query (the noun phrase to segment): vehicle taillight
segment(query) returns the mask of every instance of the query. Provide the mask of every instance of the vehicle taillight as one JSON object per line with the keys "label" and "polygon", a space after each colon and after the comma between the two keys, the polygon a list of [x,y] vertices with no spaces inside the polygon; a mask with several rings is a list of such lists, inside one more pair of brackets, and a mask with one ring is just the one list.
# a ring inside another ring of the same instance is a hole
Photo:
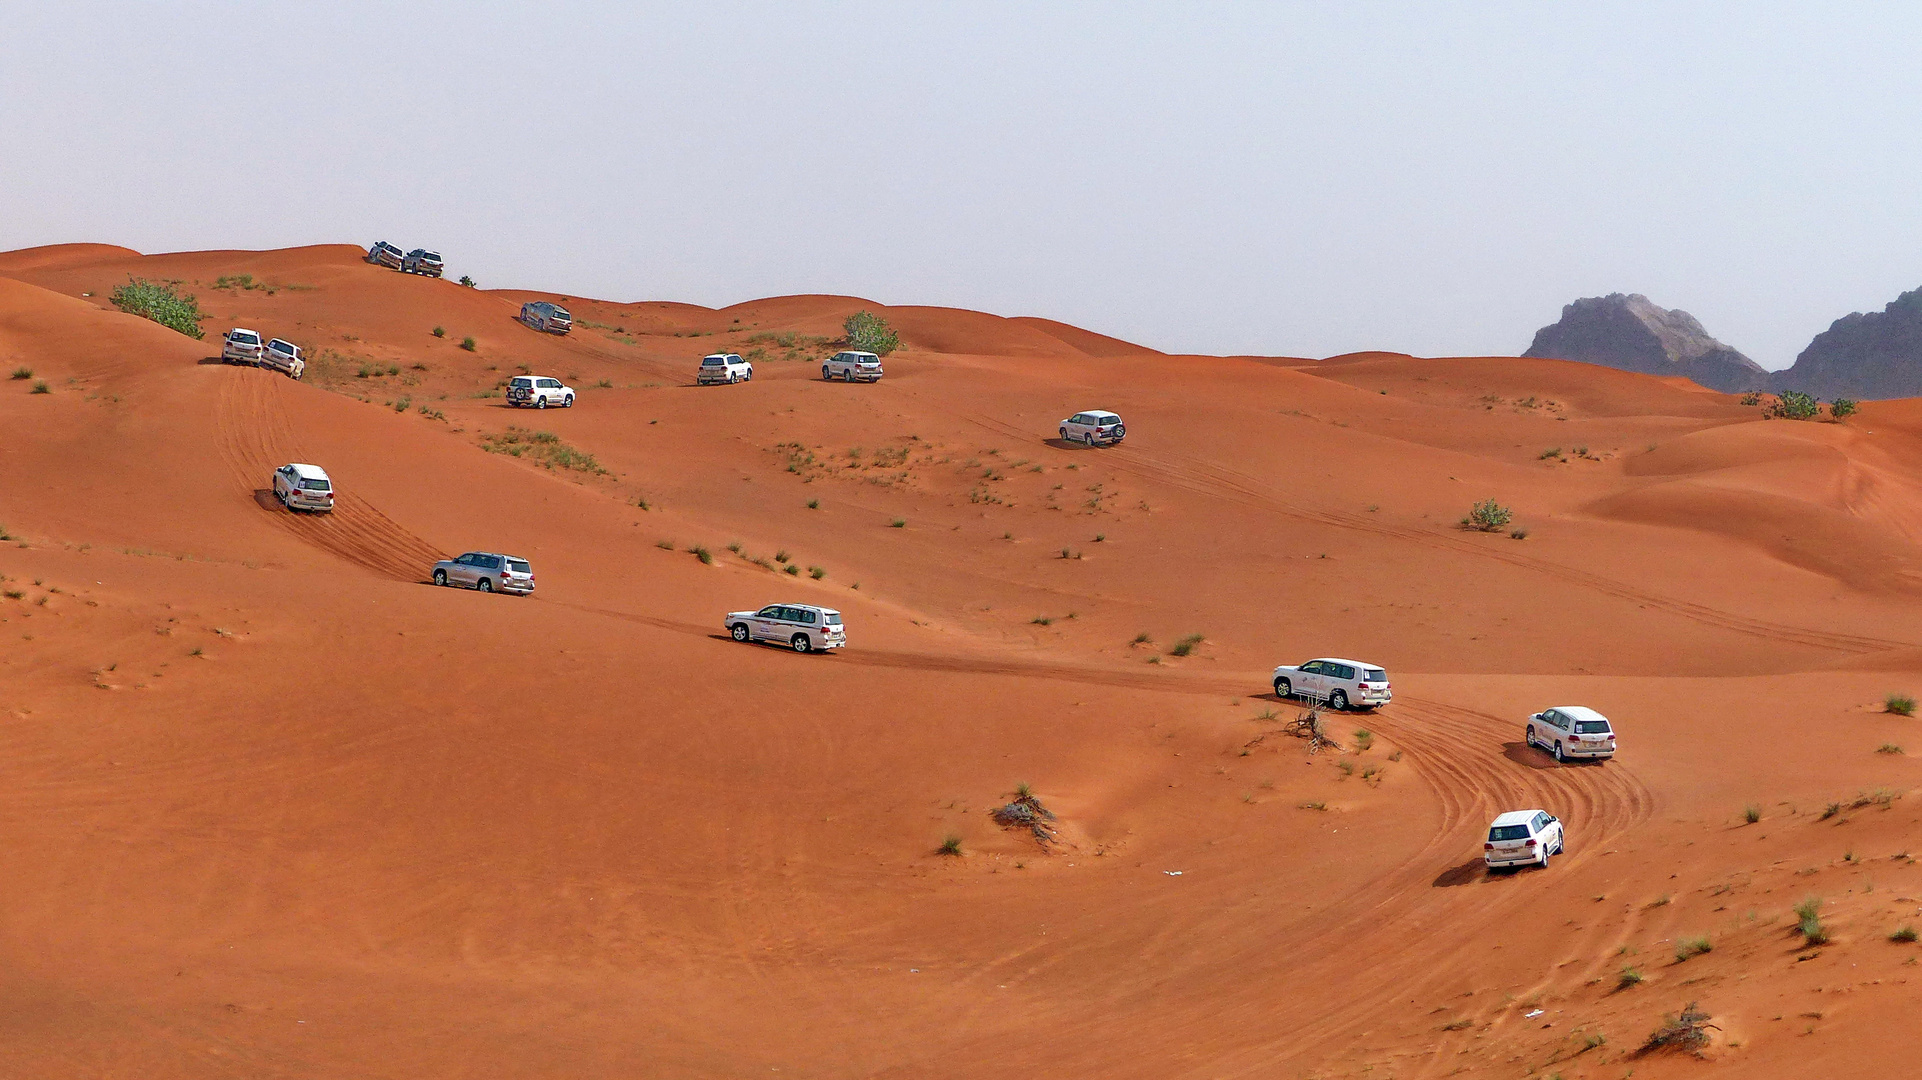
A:
{"label": "vehicle taillight", "polygon": [[1492,842],[1485,842],[1484,847],[1484,851],[1491,851],[1495,848]]}
{"label": "vehicle taillight", "polygon": [[1532,838],[1525,841],[1525,847],[1533,847],[1537,846],[1537,841]]}

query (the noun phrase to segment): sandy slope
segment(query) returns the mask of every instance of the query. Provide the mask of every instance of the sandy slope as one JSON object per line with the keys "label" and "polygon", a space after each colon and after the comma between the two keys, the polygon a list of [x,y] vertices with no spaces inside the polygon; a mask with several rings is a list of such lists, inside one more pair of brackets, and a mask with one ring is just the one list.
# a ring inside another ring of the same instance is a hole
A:
{"label": "sandy slope", "polygon": [[[1879,711],[1884,693],[1922,686],[1917,403],[1872,403],[1848,425],[1791,424],[1675,382],[1557,361],[1360,354],[1327,360],[1166,356],[1048,320],[784,296],[721,309],[569,299],[580,329],[561,340],[513,321],[524,298],[369,268],[351,247],[158,255],[79,245],[0,254],[0,365],[33,369],[0,397],[0,602],[0,979],[8,1076],[250,1076],[1113,1076],[1673,1076],[1702,1064],[1632,1052],[1664,1014],[1699,999],[1721,1028],[1708,1054],[1743,1076],[1898,1075],[1915,1053],[1912,946],[1885,940],[1918,910],[1913,759],[1914,721]],[[1340,718],[1341,751],[1311,755],[1279,728],[1298,711],[1264,693],[1273,663],[1354,654],[1389,665],[1399,700],[1381,713]],[[788,596],[845,610],[853,646],[820,658],[725,641],[719,614]],[[1481,829],[1497,810],[1540,804],[1570,823],[1570,851],[1549,870],[1490,879],[1479,867]],[[1608,764],[1564,767],[1520,744],[1526,713],[1572,701],[1614,716],[1625,752]],[[822,384],[815,363],[847,313],[881,312],[906,340],[877,386]],[[522,601],[423,585],[433,557],[478,547],[531,557],[541,592]],[[200,343],[101,304],[128,275],[186,281],[212,316]],[[315,360],[307,383],[211,362],[219,329],[238,323],[299,341]],[[343,493],[332,518],[293,517],[261,493],[287,459],[325,464]],[[523,365],[581,388],[576,409],[532,414],[503,408],[495,386]],[[481,447],[513,428],[552,432],[606,471],[550,469]],[[1124,412],[1129,443],[1095,452],[1051,440],[1058,419],[1089,406]],[[1060,816],[1051,848],[986,818],[1024,781]],[[693,388],[696,358],[717,348],[756,354],[752,384]],[[1471,501],[1513,504],[1527,539],[1455,528]],[[1818,896],[1834,941],[1804,949],[1790,907]],[[1677,942],[1702,934],[1714,950],[1677,961]]]}

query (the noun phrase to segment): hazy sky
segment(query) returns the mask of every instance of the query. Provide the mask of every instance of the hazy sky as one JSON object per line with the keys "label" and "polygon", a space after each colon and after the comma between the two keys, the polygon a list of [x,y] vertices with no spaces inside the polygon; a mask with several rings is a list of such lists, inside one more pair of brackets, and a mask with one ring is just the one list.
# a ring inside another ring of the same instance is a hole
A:
{"label": "hazy sky", "polygon": [[7,4],[0,57],[0,248],[90,239],[151,251],[347,242],[432,246],[484,285],[720,305],[767,295],[816,291],[1056,318],[1173,351],[1317,355],[1378,347],[1425,354],[1516,353],[1574,297],[1626,290],[1696,314],[1717,337],[1778,368],[1837,316],[1880,307],[1922,278],[1922,5],[1418,3],[1229,4],[165,4],[98,1],[84,5]]}

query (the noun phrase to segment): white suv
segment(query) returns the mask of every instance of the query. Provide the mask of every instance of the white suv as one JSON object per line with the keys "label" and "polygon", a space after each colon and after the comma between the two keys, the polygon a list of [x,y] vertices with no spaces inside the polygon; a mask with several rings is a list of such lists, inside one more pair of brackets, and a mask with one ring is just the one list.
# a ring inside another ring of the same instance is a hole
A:
{"label": "white suv", "polygon": [[1551,854],[1560,854],[1564,849],[1564,832],[1560,821],[1541,809],[1505,812],[1492,822],[1484,846],[1485,864],[1490,870],[1532,864],[1547,867]]}
{"label": "white suv", "polygon": [[1333,710],[1345,710],[1351,706],[1372,708],[1387,704],[1393,699],[1387,673],[1380,666],[1338,658],[1320,658],[1295,666],[1278,666],[1271,677],[1275,695],[1284,699],[1295,696],[1326,702]]}
{"label": "white suv", "polygon": [[845,381],[878,381],[884,376],[881,358],[876,353],[861,351],[844,351],[825,361],[822,368],[822,380],[831,380],[838,377]]}
{"label": "white suv", "polygon": [[506,392],[507,404],[517,407],[530,407],[544,409],[552,405],[571,408],[575,399],[575,391],[555,378],[529,375],[512,377]]}
{"label": "white suv", "polygon": [[797,652],[804,653],[844,647],[846,642],[841,612],[809,605],[770,605],[756,612],[731,612],[726,617],[723,624],[735,641],[741,642],[766,641],[787,644]]}
{"label": "white suv", "polygon": [[1078,413],[1059,424],[1059,434],[1062,441],[1073,442],[1078,441],[1090,446],[1119,444],[1125,437],[1125,427],[1117,413],[1096,410]]}
{"label": "white suv", "polygon": [[1525,740],[1528,746],[1541,748],[1552,753],[1558,762],[1576,758],[1611,758],[1616,751],[1616,738],[1608,718],[1592,709],[1578,706],[1563,706],[1549,709],[1531,716],[1526,728]]}
{"label": "white suv", "polygon": [[327,473],[316,465],[292,463],[276,469],[273,479],[273,494],[290,510],[302,509],[329,512],[334,509],[335,494]]}
{"label": "white suv", "polygon": [[467,585],[484,592],[503,592],[525,595],[535,591],[535,578],[528,561],[520,557],[488,552],[468,552],[454,559],[437,562],[431,574],[435,585]]}
{"label": "white suv", "polygon": [[244,328],[235,328],[224,334],[221,357],[223,362],[233,361],[257,366],[263,358],[264,352],[263,339],[259,332]]}
{"label": "white suv", "polygon": [[751,380],[753,376],[752,364],[737,354],[712,354],[703,358],[697,373],[697,385],[728,384]]}
{"label": "white suv", "polygon": [[304,356],[300,347],[278,338],[269,340],[261,361],[262,366],[270,367],[283,372],[293,379],[300,379],[305,370]]}

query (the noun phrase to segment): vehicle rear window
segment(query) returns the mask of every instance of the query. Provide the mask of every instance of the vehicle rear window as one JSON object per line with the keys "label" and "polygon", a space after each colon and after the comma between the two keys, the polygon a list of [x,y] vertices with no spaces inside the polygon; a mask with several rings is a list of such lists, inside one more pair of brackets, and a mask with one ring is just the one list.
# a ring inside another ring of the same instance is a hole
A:
{"label": "vehicle rear window", "polygon": [[1501,841],[1509,841],[1527,839],[1530,835],[1527,825],[1492,826],[1489,836],[1490,842]]}
{"label": "vehicle rear window", "polygon": [[830,613],[826,615],[825,620],[828,625],[841,625],[843,621],[841,615],[837,613]]}
{"label": "vehicle rear window", "polygon": [[259,344],[258,336],[248,333],[233,334],[233,340],[238,343],[245,344]]}
{"label": "vehicle rear window", "polygon": [[302,479],[300,482],[300,487],[305,490],[322,491],[330,490],[330,484],[327,480],[313,479]]}
{"label": "vehicle rear window", "polygon": [[1369,668],[1364,671],[1364,680],[1371,682],[1386,682],[1388,678],[1385,670],[1377,668]]}
{"label": "vehicle rear window", "polygon": [[1593,734],[1606,733],[1610,731],[1610,724],[1604,720],[1577,720],[1574,729],[1576,733],[1587,734]]}
{"label": "vehicle rear window", "polygon": [[521,387],[531,387],[534,381],[530,378],[521,377],[513,379],[513,385]]}
{"label": "vehicle rear window", "polygon": [[509,570],[516,573],[531,574],[531,569],[530,564],[524,561],[516,560],[510,560],[508,564]]}
{"label": "vehicle rear window", "polygon": [[724,358],[718,357],[710,357],[702,359],[702,366],[721,366],[725,364]]}

